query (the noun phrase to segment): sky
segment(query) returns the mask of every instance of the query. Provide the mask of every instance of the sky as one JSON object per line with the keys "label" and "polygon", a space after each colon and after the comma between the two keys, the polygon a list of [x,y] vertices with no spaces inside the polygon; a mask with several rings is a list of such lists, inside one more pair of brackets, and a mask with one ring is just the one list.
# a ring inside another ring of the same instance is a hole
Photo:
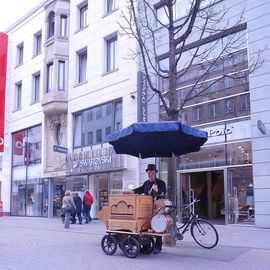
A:
{"label": "sky", "polygon": [[0,0],[0,31],[4,31],[25,15],[34,8],[44,1],[45,0]]}

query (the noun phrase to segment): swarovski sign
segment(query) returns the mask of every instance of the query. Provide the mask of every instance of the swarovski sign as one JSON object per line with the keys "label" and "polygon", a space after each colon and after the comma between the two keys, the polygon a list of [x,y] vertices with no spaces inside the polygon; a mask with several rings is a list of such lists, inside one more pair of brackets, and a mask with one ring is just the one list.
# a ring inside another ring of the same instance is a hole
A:
{"label": "swarovski sign", "polygon": [[109,148],[104,148],[92,150],[85,151],[83,152],[70,154],[66,155],[67,169],[67,174],[77,174],[93,172],[109,171],[112,170],[123,169],[123,159],[122,155],[117,155],[111,147],[107,147]]}

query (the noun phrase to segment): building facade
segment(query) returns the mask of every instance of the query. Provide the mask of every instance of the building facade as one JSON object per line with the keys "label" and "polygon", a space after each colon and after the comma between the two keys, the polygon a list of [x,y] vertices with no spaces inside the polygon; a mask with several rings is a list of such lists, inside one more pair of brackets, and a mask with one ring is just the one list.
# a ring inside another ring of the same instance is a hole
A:
{"label": "building facade", "polygon": [[[133,188],[146,180],[145,169],[147,161],[128,156],[116,155],[105,140],[107,135],[137,121],[167,120],[159,101],[147,87],[144,74],[137,62],[130,58],[129,52],[138,50],[135,40],[121,34],[118,23],[123,23],[121,13],[126,13],[126,0],[87,1],[73,0],[47,0],[7,30],[9,39],[6,89],[5,140],[4,152],[1,156],[1,167],[2,198],[5,212],[12,215],[53,217],[61,215],[61,200],[66,189],[79,192],[81,196],[87,188],[94,196],[93,217],[97,217],[98,211],[108,204],[108,195]],[[262,52],[263,66],[248,76],[233,80],[228,76],[214,83],[217,77],[226,74],[245,74],[258,48],[264,49],[269,42],[269,27],[266,23],[270,1],[264,0],[257,4],[250,0],[242,1],[223,0],[216,2],[217,8],[230,8],[224,21],[238,16],[245,7],[244,20],[239,28],[231,30],[239,41],[235,49],[223,54],[215,69],[205,81],[209,84],[207,93],[186,103],[183,110],[183,122],[208,132],[209,140],[199,153],[194,153],[178,158],[178,205],[195,195],[202,200],[198,210],[206,218],[227,224],[236,223],[254,224],[259,227],[270,227],[269,170],[270,128],[268,103],[270,98],[268,91],[270,70],[268,48]],[[207,66],[207,62],[192,66],[191,71],[179,81],[178,99],[184,98],[198,76]],[[167,179],[166,160],[161,160],[159,170],[162,178]],[[166,65],[165,45],[160,51],[159,63]],[[159,15],[160,1],[151,1]],[[253,199],[246,199],[253,193]]]}

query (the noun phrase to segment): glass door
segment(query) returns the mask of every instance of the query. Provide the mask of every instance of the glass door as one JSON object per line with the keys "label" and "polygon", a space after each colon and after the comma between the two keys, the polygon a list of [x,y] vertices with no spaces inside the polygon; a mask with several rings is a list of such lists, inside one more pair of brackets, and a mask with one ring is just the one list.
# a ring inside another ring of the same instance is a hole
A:
{"label": "glass door", "polygon": [[109,206],[108,205],[108,197],[109,193],[108,186],[109,178],[109,174],[98,174],[94,176],[95,188],[96,196],[95,196],[97,200],[96,203],[96,213],[97,213],[103,209],[103,207]]}
{"label": "glass door", "polygon": [[254,224],[254,207],[253,186],[252,169],[251,165],[246,167],[229,168],[228,171],[228,221],[229,224],[235,224],[242,223]]}

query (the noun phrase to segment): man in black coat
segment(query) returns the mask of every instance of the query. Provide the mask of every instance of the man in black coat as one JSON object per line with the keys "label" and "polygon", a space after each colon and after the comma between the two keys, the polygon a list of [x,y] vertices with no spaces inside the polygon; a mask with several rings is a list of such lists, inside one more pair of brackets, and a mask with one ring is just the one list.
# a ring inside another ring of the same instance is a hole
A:
{"label": "man in black coat", "polygon": [[[135,194],[139,194],[152,195],[154,199],[155,198],[158,199],[163,196],[167,193],[167,190],[165,182],[157,178],[156,177],[157,170],[155,164],[148,164],[146,171],[149,179],[144,182],[143,185],[133,190]],[[154,254],[159,254],[162,248],[162,237],[158,236],[156,238],[156,243],[155,247]]]}
{"label": "man in black coat", "polygon": [[76,223],[76,215],[77,215],[79,222],[79,224],[82,224],[82,200],[80,196],[79,196],[77,192],[75,194],[74,192],[73,200],[76,207],[76,211],[73,213],[72,214],[72,222],[73,224]]}

